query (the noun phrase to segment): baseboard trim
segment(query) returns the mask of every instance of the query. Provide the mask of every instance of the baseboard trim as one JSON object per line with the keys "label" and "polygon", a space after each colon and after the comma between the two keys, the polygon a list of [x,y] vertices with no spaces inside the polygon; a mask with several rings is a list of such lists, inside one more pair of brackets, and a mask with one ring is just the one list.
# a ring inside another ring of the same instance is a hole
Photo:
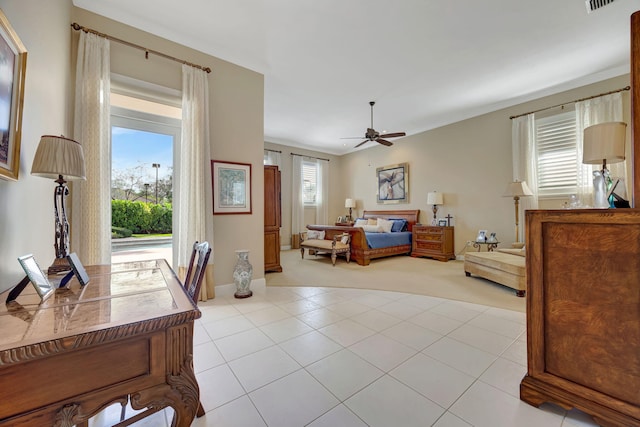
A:
{"label": "baseboard trim", "polygon": [[[215,286],[215,295],[223,297],[232,296],[236,293],[236,288],[235,284],[227,284]],[[253,292],[264,292],[266,289],[266,278],[261,278],[252,280],[250,288]]]}

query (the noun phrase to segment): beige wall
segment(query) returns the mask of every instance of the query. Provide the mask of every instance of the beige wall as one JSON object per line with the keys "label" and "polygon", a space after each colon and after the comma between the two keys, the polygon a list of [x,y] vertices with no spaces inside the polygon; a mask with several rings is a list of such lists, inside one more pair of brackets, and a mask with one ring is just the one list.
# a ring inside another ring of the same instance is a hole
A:
{"label": "beige wall", "polygon": [[[349,195],[357,199],[359,214],[364,209],[421,209],[420,221],[428,224],[432,216],[431,207],[426,204],[427,193],[434,190],[444,193],[445,203],[438,212],[438,217],[450,214],[454,217],[456,253],[460,253],[468,241],[474,239],[479,229],[486,229],[496,233],[503,246],[509,246],[515,239],[514,198],[502,197],[505,187],[512,179],[511,116],[602,93],[629,85],[629,75],[619,77],[543,98],[466,120],[399,140],[390,148],[380,146],[346,155],[341,158],[342,181],[338,189],[341,199]],[[404,162],[409,162],[410,188],[410,200],[408,204],[382,205],[376,204],[376,167]],[[561,208],[564,200],[549,200],[541,203],[541,208]],[[622,92],[625,108],[625,119],[629,124],[630,110],[629,92]]]}
{"label": "beige wall", "polygon": [[[19,180],[15,182],[0,180],[0,287],[0,291],[13,286],[24,276],[16,257],[32,252],[43,268],[47,268],[55,256],[54,250],[52,193],[54,182],[29,175],[33,155],[42,134],[60,134],[71,135],[73,102],[72,79],[78,33],[71,30],[70,23],[74,21],[116,37],[196,63],[211,67],[213,71],[209,76],[211,114],[211,158],[252,164],[252,215],[209,215],[207,237],[214,245],[215,281],[217,285],[233,283],[232,272],[236,261],[234,249],[245,248],[251,251],[250,258],[254,266],[254,279],[263,278],[263,205],[263,176],[262,171],[263,140],[263,76],[259,74],[219,59],[151,35],[72,6],[71,0],[50,0],[45,2],[36,0],[8,1],[0,0],[0,5],[28,50]],[[177,89],[181,88],[181,64],[152,56],[146,61],[143,53],[112,42],[112,72]],[[210,191],[207,195],[207,205],[212,206]]]}
{"label": "beige wall", "polygon": [[[216,285],[233,284],[232,275],[236,260],[235,249],[250,249],[250,260],[254,267],[254,279],[264,278],[264,252],[262,235],[264,230],[263,165],[263,104],[264,82],[263,75],[117,22],[78,8],[73,8],[72,19],[80,24],[121,39],[194,63],[212,68],[209,79],[211,159],[252,164],[252,215],[212,215],[211,191],[207,193],[208,218],[206,239],[213,243],[214,272]],[[112,72],[180,90],[182,83],[181,64],[152,55],[145,59],[144,52],[116,43],[111,43],[111,66]],[[79,34],[73,33],[74,43]]]}
{"label": "beige wall", "polygon": [[49,0],[44,2],[39,0],[0,0],[0,6],[28,51],[23,114],[19,177],[18,181],[0,181],[0,291],[13,287],[25,275],[17,260],[18,256],[32,253],[43,269],[48,268],[55,256],[54,247],[53,193],[55,185],[54,181],[29,175],[32,162],[41,134],[61,134],[70,135],[71,124],[69,95],[70,48],[69,27],[71,8],[71,0]]}

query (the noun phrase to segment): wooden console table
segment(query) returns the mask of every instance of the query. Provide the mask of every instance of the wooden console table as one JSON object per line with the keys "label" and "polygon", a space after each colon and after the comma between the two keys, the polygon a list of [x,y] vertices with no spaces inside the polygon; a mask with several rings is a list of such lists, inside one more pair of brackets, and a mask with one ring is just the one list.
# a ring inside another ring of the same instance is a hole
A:
{"label": "wooden console table", "polygon": [[86,425],[86,420],[114,402],[126,403],[129,399],[133,408],[158,410],[170,406],[176,411],[172,426],[185,427],[191,424],[199,404],[199,390],[193,369],[193,323],[201,314],[185,293],[181,284],[165,259],[86,267],[91,282],[82,288],[74,277],[68,289],[57,289],[55,295],[40,304],[33,286],[28,286],[15,302],[4,304],[8,292],[3,293],[0,316],[0,425],[71,427],[75,425]]}

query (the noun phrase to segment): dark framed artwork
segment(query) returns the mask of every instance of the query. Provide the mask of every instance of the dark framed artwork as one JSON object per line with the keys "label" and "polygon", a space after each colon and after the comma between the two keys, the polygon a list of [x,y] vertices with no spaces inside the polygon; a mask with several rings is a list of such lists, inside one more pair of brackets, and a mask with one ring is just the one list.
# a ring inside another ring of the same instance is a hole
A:
{"label": "dark framed artwork", "polygon": [[377,203],[382,204],[409,203],[409,177],[408,162],[376,168],[377,188]]}
{"label": "dark framed artwork", "polygon": [[251,199],[251,164],[211,160],[213,196],[213,214],[252,214]]}
{"label": "dark framed artwork", "polygon": [[18,180],[20,158],[21,126],[27,53],[25,48],[2,11],[0,9],[0,178],[8,180]]}

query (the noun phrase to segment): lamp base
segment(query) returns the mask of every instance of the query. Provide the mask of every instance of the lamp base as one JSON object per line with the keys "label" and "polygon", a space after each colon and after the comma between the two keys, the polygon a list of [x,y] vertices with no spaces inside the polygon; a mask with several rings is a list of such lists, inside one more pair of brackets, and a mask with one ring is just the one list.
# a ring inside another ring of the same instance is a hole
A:
{"label": "lamp base", "polygon": [[47,271],[47,274],[50,275],[58,274],[58,273],[71,271],[72,269],[66,257],[64,258],[56,258]]}

